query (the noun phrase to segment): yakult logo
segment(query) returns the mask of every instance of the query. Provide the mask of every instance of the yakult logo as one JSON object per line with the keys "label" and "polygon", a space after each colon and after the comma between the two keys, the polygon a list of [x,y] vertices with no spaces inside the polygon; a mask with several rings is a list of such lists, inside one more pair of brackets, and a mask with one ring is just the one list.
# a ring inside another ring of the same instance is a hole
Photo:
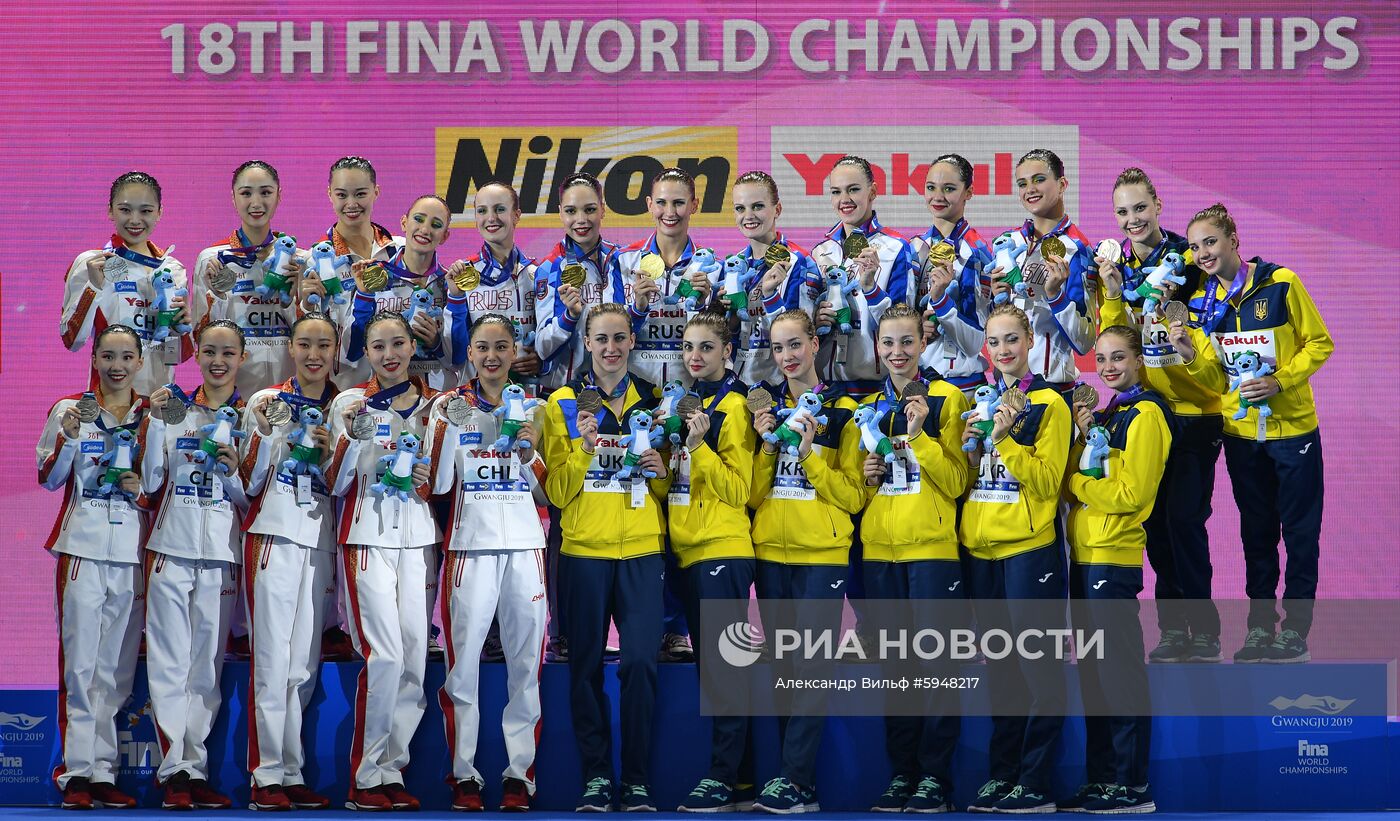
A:
{"label": "yakult logo", "polygon": [[[929,225],[931,218],[924,204],[923,191],[928,168],[939,155],[952,152],[961,154],[974,165],[973,192],[978,195],[977,216],[978,225],[1018,225],[1028,217],[1019,203],[1014,182],[1014,161],[1031,148],[1045,147],[1060,155],[1072,184],[1079,176],[1078,128],[1071,126],[922,126],[918,127],[784,126],[770,129],[771,168],[784,203],[783,226],[825,228],[837,221],[827,193],[826,178],[839,159],[846,154],[860,155],[870,162],[879,195],[875,205],[883,225],[912,229]],[[1078,186],[1071,185],[1065,196],[1068,213],[1078,213]]]}

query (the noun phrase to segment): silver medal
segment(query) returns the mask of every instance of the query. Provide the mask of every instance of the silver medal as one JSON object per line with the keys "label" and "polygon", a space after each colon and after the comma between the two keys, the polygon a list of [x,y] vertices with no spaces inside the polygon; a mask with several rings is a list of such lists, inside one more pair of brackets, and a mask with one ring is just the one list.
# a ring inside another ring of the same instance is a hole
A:
{"label": "silver medal", "polygon": [[349,434],[351,438],[361,441],[367,441],[373,439],[377,430],[377,422],[374,415],[366,412],[362,412],[355,417],[350,426]]}
{"label": "silver medal", "polygon": [[213,291],[226,294],[232,289],[238,280],[238,276],[234,271],[230,265],[223,265],[216,271],[209,273],[209,286]]}
{"label": "silver medal", "polygon": [[458,427],[462,427],[468,424],[472,415],[472,406],[463,396],[458,395],[447,400],[443,410],[444,414],[451,424]]}
{"label": "silver medal", "polygon": [[103,268],[104,275],[106,279],[113,282],[125,281],[129,267],[127,262],[124,258],[115,255],[106,259]]}
{"label": "silver medal", "polygon": [[293,415],[290,405],[286,402],[280,399],[275,399],[268,403],[264,410],[264,414],[270,424],[274,427],[279,427],[291,422]]}
{"label": "silver medal", "polygon": [[75,406],[76,413],[80,422],[84,424],[89,424],[97,420],[100,415],[100,406],[93,393],[87,392],[78,400]]}
{"label": "silver medal", "polygon": [[185,419],[187,415],[188,409],[185,403],[178,398],[172,395],[167,401],[162,409],[162,418],[166,425],[180,425]]}

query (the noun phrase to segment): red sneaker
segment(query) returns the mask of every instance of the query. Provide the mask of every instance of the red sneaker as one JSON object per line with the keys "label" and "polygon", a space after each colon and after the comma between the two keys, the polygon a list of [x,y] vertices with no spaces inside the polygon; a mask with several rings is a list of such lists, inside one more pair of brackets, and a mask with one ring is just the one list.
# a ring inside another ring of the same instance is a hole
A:
{"label": "red sneaker", "polygon": [[499,810],[506,812],[525,812],[530,809],[531,797],[527,784],[523,780],[512,778],[506,778],[503,783],[503,794]]}
{"label": "red sneaker", "polygon": [[364,789],[352,788],[345,805],[347,809],[361,811],[387,811],[393,809],[393,805],[389,798],[384,794],[382,787]]}
{"label": "red sneaker", "polygon": [[330,807],[331,802],[329,798],[315,792],[303,784],[286,785],[283,789],[292,806],[298,809],[325,809]]}
{"label": "red sneaker", "polygon": [[62,808],[68,810],[91,810],[94,805],[89,791],[90,787],[89,779],[82,777],[74,777],[69,779],[63,789],[62,802]]}
{"label": "red sneaker", "polygon": [[346,632],[338,627],[333,627],[324,631],[322,637],[322,661],[352,661],[357,658],[351,638]]}
{"label": "red sneaker", "polygon": [[229,797],[214,790],[205,779],[190,779],[189,786],[191,799],[194,806],[203,809],[228,809],[233,805]]}
{"label": "red sneaker", "polygon": [[137,805],[136,799],[122,792],[113,783],[91,783],[90,792],[94,805],[112,809],[134,809]]}
{"label": "red sneaker", "polygon": [[187,773],[179,772],[167,779],[163,786],[162,808],[168,810],[183,811],[190,810],[194,807],[190,790],[190,779]]}
{"label": "red sneaker", "polygon": [[453,788],[453,797],[451,806],[453,810],[469,812],[482,812],[484,807],[479,785],[473,780],[467,779],[454,783]]}
{"label": "red sneaker", "polygon": [[380,787],[384,794],[391,802],[393,809],[415,811],[420,808],[420,801],[407,791],[402,784],[385,784]]}
{"label": "red sneaker", "polygon": [[263,787],[253,786],[249,809],[257,811],[287,811],[291,809],[292,805],[284,791],[282,785],[274,784]]}

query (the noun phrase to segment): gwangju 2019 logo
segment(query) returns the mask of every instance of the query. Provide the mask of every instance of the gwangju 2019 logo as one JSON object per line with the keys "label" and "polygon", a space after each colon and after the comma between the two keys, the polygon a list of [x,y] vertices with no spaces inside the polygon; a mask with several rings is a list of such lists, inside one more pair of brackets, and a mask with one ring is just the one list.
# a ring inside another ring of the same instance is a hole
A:
{"label": "gwangju 2019 logo", "polygon": [[731,127],[640,126],[636,127],[482,128],[439,127],[436,131],[436,190],[444,193],[453,214],[453,227],[473,225],[472,199],[480,187],[494,181],[509,181],[520,194],[521,227],[558,227],[559,187],[574,172],[589,172],[601,181],[609,226],[649,227],[653,224],[645,206],[650,180],[666,167],[676,166],[694,176],[699,207],[690,224],[695,227],[733,227],[728,191],[737,165],[737,128]]}
{"label": "gwangju 2019 logo", "polygon": [[1283,712],[1290,709],[1316,712],[1328,715],[1335,715],[1345,711],[1347,707],[1354,703],[1355,699],[1342,699],[1332,696],[1315,696],[1304,693],[1295,698],[1290,698],[1279,696],[1270,701],[1269,705],[1279,712]]}

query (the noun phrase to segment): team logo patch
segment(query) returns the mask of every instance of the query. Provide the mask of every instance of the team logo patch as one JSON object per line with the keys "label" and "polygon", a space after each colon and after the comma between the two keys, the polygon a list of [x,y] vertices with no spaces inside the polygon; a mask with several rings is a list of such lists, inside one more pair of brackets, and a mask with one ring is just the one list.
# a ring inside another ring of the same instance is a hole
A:
{"label": "team logo patch", "polygon": [[546,297],[548,286],[548,282],[545,277],[541,277],[536,281],[535,291],[536,299],[542,299]]}
{"label": "team logo patch", "polygon": [[1269,311],[1267,299],[1258,299],[1254,301],[1253,310],[1255,318],[1262,321],[1268,316]]}

